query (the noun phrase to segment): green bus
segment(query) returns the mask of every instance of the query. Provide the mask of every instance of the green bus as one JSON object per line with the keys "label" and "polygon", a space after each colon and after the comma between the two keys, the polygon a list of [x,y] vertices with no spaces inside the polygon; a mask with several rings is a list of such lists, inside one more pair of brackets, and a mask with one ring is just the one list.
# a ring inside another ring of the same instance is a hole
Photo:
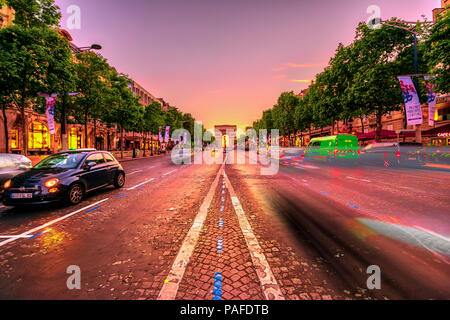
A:
{"label": "green bus", "polygon": [[325,137],[313,138],[310,142],[305,152],[305,157],[328,160],[329,159],[358,159],[360,152],[357,135],[343,135],[338,135]]}

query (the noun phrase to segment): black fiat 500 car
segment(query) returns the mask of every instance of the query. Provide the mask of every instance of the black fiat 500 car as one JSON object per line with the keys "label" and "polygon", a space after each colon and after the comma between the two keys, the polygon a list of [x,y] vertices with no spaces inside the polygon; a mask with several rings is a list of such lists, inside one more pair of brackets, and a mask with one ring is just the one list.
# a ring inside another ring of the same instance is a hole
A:
{"label": "black fiat 500 car", "polygon": [[50,156],[40,162],[30,170],[20,174],[9,180],[4,183],[3,203],[7,206],[12,206],[32,204],[40,204],[58,201],[64,201],[72,205],[80,203],[86,193],[109,185],[113,185],[117,188],[121,188],[125,183],[125,173],[122,167],[116,159],[110,153],[91,149],[77,150],[58,153]]}

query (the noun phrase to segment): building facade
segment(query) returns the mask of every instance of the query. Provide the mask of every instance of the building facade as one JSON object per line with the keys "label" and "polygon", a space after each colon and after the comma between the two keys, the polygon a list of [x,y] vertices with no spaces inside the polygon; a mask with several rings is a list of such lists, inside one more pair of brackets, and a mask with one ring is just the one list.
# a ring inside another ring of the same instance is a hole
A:
{"label": "building facade", "polygon": [[436,22],[438,16],[444,12],[445,11],[450,9],[450,0],[441,0],[441,8],[437,8],[433,10],[433,21]]}

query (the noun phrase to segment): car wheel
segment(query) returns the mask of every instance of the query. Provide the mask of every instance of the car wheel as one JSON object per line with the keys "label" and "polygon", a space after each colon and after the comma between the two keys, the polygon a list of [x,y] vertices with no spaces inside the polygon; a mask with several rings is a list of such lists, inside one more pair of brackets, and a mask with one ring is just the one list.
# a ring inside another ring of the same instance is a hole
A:
{"label": "car wheel", "polygon": [[115,177],[114,183],[114,187],[117,188],[122,188],[124,186],[125,182],[125,174],[122,172]]}
{"label": "car wheel", "polygon": [[75,183],[77,184],[73,184],[69,189],[67,195],[67,202],[72,205],[75,205],[81,202],[83,198],[84,194],[84,189],[81,184]]}

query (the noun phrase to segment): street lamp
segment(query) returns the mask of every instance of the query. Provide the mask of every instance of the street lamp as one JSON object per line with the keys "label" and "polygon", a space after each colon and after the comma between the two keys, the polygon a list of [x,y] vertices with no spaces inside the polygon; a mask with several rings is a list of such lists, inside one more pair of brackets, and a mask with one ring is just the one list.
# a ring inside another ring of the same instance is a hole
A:
{"label": "street lamp", "polygon": [[[417,41],[417,35],[419,34],[415,29],[418,23],[419,22],[398,21],[380,21],[380,24],[404,30],[409,32],[413,34],[414,36],[414,75],[417,76],[418,72],[418,62]],[[406,27],[402,25],[398,25],[400,24],[404,24],[411,25],[411,27]]]}
{"label": "street lamp", "polygon": [[102,48],[102,46],[98,44],[93,44],[89,47],[80,47],[78,48],[79,52],[83,52],[93,50],[101,50]]}
{"label": "street lamp", "polygon": [[[61,144],[62,150],[67,150],[68,148],[67,143],[66,122],[66,116],[67,96],[70,94],[66,91],[63,95],[62,103],[61,118]],[[98,44],[93,44],[89,47],[85,47],[77,48],[78,53],[80,53],[92,50],[101,50],[102,46]]]}

